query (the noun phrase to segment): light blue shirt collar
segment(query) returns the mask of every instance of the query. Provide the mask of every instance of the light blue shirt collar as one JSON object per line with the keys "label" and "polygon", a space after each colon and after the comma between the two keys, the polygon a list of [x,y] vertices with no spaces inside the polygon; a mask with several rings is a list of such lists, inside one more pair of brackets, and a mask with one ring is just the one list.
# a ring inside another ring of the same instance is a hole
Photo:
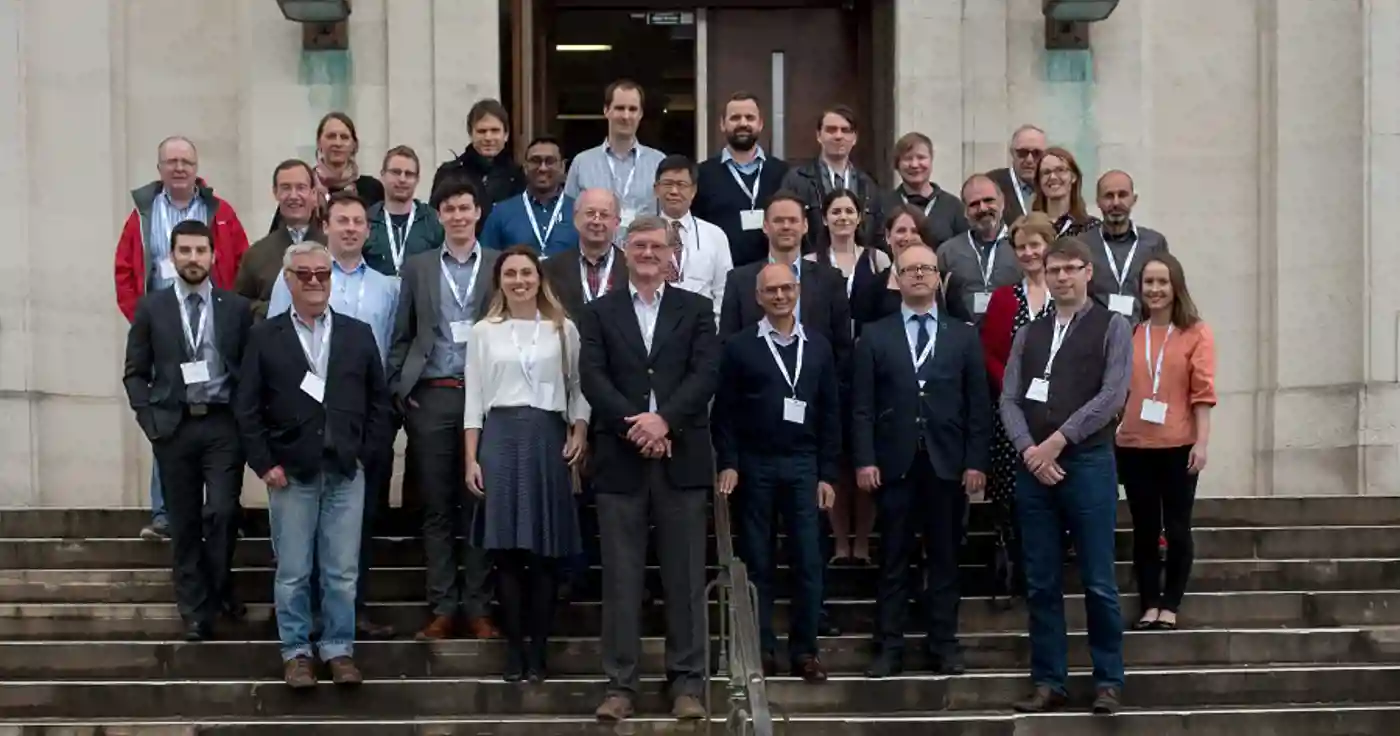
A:
{"label": "light blue shirt collar", "polygon": [[[900,309],[902,317],[902,321],[907,324],[921,313],[913,310],[906,304],[902,304]],[[938,314],[936,302],[927,312],[935,326],[938,321]]]}
{"label": "light blue shirt collar", "polygon": [[757,336],[761,339],[771,334],[779,345],[786,345],[791,344],[794,338],[799,340],[806,341],[807,337],[800,321],[794,321],[794,330],[792,334],[786,336],[777,330],[765,315],[757,324]]}
{"label": "light blue shirt collar", "polygon": [[[725,146],[722,150],[720,155],[721,159],[721,163],[727,163],[735,160],[729,147]],[[766,160],[766,155],[761,145],[755,144],[755,157],[752,162],[760,162]]]}

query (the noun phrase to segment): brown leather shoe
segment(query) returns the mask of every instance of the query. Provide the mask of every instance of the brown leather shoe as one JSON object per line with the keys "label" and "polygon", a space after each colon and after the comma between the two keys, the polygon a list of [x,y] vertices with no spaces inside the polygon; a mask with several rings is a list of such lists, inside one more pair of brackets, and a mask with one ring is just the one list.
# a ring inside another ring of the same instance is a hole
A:
{"label": "brown leather shoe", "polygon": [[497,639],[502,637],[501,633],[494,625],[490,618],[485,616],[474,617],[469,620],[468,626],[472,636],[477,639]]}
{"label": "brown leather shoe", "polygon": [[363,680],[362,674],[349,655],[331,658],[327,663],[331,672],[333,684],[344,686],[353,686],[361,684]]}
{"label": "brown leather shoe", "polygon": [[676,697],[673,702],[672,716],[680,720],[701,720],[707,717],[706,710],[700,700],[692,695],[684,694]]}
{"label": "brown leather shoe", "polygon": [[317,678],[309,656],[301,655],[288,660],[284,661],[284,682],[290,687],[297,690],[313,688],[317,685]]}
{"label": "brown leather shoe", "polygon": [[626,696],[614,693],[607,695],[595,712],[596,719],[601,722],[620,722],[625,720],[633,714],[633,706],[631,700]]}
{"label": "brown leather shoe", "polygon": [[1092,705],[1092,713],[1099,715],[1114,715],[1121,709],[1121,694],[1118,687],[1107,686],[1097,688],[1097,696]]}
{"label": "brown leather shoe", "polygon": [[452,616],[439,616],[433,618],[429,624],[415,635],[416,641],[433,641],[451,638],[454,626]]}
{"label": "brown leather shoe", "polygon": [[1023,713],[1043,713],[1057,711],[1063,708],[1067,703],[1067,698],[1065,694],[1054,690],[1047,686],[1037,686],[1031,697],[1023,701],[1018,702],[1013,705],[1015,711]]}
{"label": "brown leather shoe", "polygon": [[803,657],[792,669],[792,675],[800,677],[808,683],[821,683],[828,680],[828,671],[818,658],[814,656]]}

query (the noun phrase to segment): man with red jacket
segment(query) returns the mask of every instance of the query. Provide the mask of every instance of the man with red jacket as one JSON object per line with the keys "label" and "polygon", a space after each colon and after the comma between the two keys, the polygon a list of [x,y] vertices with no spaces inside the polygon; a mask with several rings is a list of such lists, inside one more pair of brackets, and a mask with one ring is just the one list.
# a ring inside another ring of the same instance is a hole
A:
{"label": "man with red jacket", "polygon": [[[215,288],[231,290],[240,260],[249,246],[248,237],[233,208],[226,202],[214,196],[213,192],[198,176],[198,153],[193,143],[186,138],[173,136],[162,141],[158,147],[157,167],[160,179],[131,191],[134,207],[123,227],[115,252],[114,280],[118,307],[129,322],[133,319],[137,303],[143,294],[172,286],[177,276],[171,256],[170,231],[181,221],[195,219],[205,223],[213,233],[214,258],[210,277]],[[151,481],[152,524],[141,531],[142,539],[155,540],[167,536],[163,494],[154,468]]]}

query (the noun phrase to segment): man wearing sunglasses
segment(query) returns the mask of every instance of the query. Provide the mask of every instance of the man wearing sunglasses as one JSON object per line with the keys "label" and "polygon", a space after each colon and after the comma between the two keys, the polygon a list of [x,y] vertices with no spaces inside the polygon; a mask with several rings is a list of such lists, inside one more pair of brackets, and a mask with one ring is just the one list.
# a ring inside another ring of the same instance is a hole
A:
{"label": "man wearing sunglasses", "polygon": [[1007,225],[1031,210],[1035,179],[1040,159],[1048,147],[1045,131],[1035,125],[1027,124],[1017,129],[1013,135],[1009,149],[1011,167],[996,169],[987,173],[1002,191],[1005,202],[1004,215]]}
{"label": "man wearing sunglasses", "polygon": [[526,151],[525,168],[527,191],[497,203],[491,210],[480,235],[480,241],[485,247],[500,250],[515,244],[528,244],[546,258],[574,247],[578,242],[578,233],[573,223],[574,198],[564,194],[564,164],[559,141],[551,136],[541,136],[532,141]]}

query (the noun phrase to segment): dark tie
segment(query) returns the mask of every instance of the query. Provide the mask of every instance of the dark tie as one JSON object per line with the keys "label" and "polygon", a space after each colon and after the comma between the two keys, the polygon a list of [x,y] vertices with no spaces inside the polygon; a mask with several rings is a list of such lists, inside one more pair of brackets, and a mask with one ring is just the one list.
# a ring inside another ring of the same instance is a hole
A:
{"label": "dark tie", "polygon": [[673,283],[678,282],[680,278],[684,245],[683,244],[682,233],[683,227],[680,221],[673,221],[670,228],[671,232],[671,243],[674,254],[674,268],[667,281]]}
{"label": "dark tie", "polygon": [[929,343],[930,337],[928,327],[928,323],[930,319],[930,314],[916,314],[912,318],[918,322],[918,333],[916,339],[915,356],[922,356]]}
{"label": "dark tie", "polygon": [[[186,301],[186,306],[191,332],[190,340],[194,341],[199,340],[200,322],[203,298],[199,293],[195,292],[188,295]],[[194,343],[191,350],[191,354],[197,354],[200,346]]]}
{"label": "dark tie", "polygon": [[601,285],[602,261],[596,264],[584,258],[588,287],[588,295],[597,296]]}

